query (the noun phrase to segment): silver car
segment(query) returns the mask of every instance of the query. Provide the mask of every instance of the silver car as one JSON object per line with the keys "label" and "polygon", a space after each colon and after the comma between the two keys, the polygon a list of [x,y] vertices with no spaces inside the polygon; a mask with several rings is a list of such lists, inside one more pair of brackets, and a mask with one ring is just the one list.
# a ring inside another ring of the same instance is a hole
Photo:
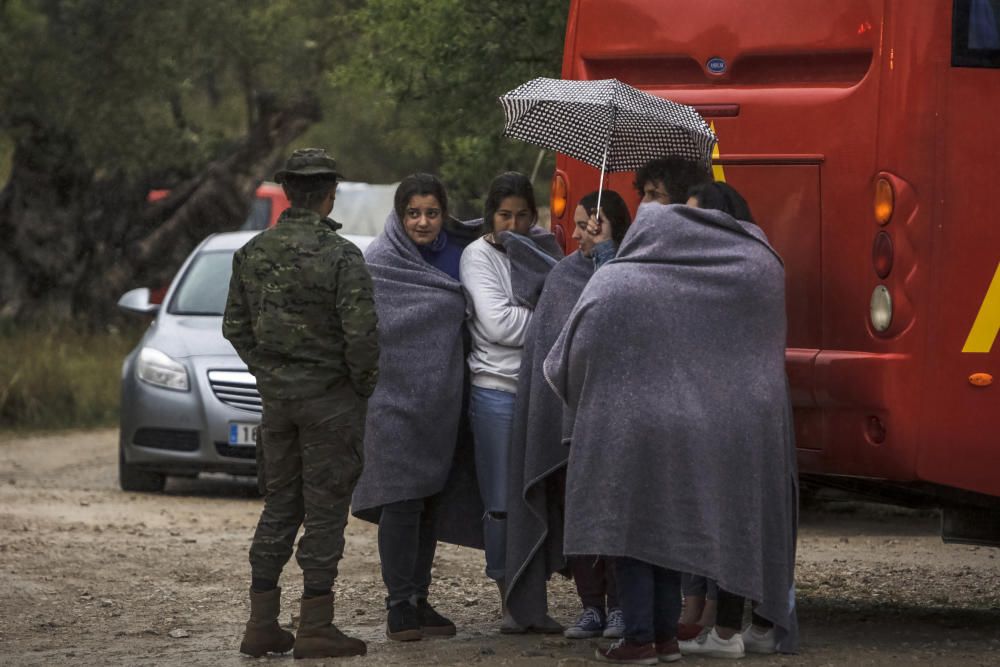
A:
{"label": "silver car", "polygon": [[[168,475],[193,477],[200,472],[220,472],[253,477],[256,473],[254,430],[259,423],[262,409],[254,378],[221,333],[222,314],[226,303],[233,253],[259,232],[220,233],[206,238],[185,261],[166,292],[162,306],[151,303],[149,288],[134,289],[122,296],[117,305],[127,311],[157,316],[135,349],[125,359],[122,371],[120,429],[119,478],[121,489],[131,491],[162,491]],[[343,235],[364,250],[372,237]]]}

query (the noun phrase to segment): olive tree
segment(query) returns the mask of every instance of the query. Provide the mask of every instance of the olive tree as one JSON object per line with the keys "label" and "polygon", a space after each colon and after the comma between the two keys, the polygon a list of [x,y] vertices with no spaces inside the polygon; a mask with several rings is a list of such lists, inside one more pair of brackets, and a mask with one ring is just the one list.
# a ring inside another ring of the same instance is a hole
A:
{"label": "olive tree", "polygon": [[[123,290],[140,283],[162,284],[194,245],[208,233],[235,228],[245,218],[256,184],[276,167],[291,142],[321,117],[320,99],[329,84],[330,63],[345,58],[344,18],[358,3],[309,0],[175,0],[166,4],[125,0],[1,0],[0,13],[0,129],[12,151],[9,177],[0,196],[0,317],[102,320]],[[170,186],[170,196],[152,203],[147,196],[151,187]]]}

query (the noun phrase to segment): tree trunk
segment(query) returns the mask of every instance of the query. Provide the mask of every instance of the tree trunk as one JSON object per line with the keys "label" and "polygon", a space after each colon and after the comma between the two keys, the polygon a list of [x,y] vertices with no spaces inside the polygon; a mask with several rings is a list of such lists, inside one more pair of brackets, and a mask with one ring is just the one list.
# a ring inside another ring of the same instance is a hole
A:
{"label": "tree trunk", "polygon": [[16,144],[10,181],[0,193],[0,317],[18,320],[74,321],[93,326],[105,322],[113,315],[118,297],[133,286],[165,286],[190,251],[208,234],[236,229],[246,218],[256,187],[280,165],[288,145],[320,117],[318,104],[312,98],[279,109],[267,97],[259,97],[255,124],[232,151],[208,165],[199,175],[176,186],[165,199],[148,203],[148,183],[96,171],[85,163],[73,139],[35,124]]}

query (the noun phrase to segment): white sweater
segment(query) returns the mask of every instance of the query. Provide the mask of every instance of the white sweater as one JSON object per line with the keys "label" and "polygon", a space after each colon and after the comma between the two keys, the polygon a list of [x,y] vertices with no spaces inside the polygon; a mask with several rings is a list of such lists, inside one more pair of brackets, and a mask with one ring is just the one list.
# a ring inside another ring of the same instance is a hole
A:
{"label": "white sweater", "polygon": [[516,393],[525,334],[531,319],[532,309],[515,304],[512,291],[509,259],[506,254],[496,249],[481,238],[468,245],[462,255],[460,265],[460,279],[471,301],[472,312],[468,323],[473,343],[468,359],[471,375],[471,382],[474,386]]}

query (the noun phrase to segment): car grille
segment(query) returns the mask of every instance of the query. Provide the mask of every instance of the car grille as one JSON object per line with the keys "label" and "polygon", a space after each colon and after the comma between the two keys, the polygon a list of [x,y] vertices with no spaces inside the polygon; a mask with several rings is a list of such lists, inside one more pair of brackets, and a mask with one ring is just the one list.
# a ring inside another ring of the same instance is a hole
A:
{"label": "car grille", "polygon": [[220,456],[233,458],[248,459],[252,460],[256,459],[256,447],[250,446],[234,446],[224,442],[215,442],[215,447],[217,452]]}
{"label": "car grille", "polygon": [[199,433],[196,431],[144,428],[137,430],[133,437],[133,443],[138,446],[159,449],[177,451],[196,451],[199,447]]}
{"label": "car grille", "polygon": [[209,383],[216,397],[222,402],[233,407],[258,414],[262,414],[262,402],[256,386],[256,381],[253,375],[244,371],[225,371],[213,370],[208,372]]}

